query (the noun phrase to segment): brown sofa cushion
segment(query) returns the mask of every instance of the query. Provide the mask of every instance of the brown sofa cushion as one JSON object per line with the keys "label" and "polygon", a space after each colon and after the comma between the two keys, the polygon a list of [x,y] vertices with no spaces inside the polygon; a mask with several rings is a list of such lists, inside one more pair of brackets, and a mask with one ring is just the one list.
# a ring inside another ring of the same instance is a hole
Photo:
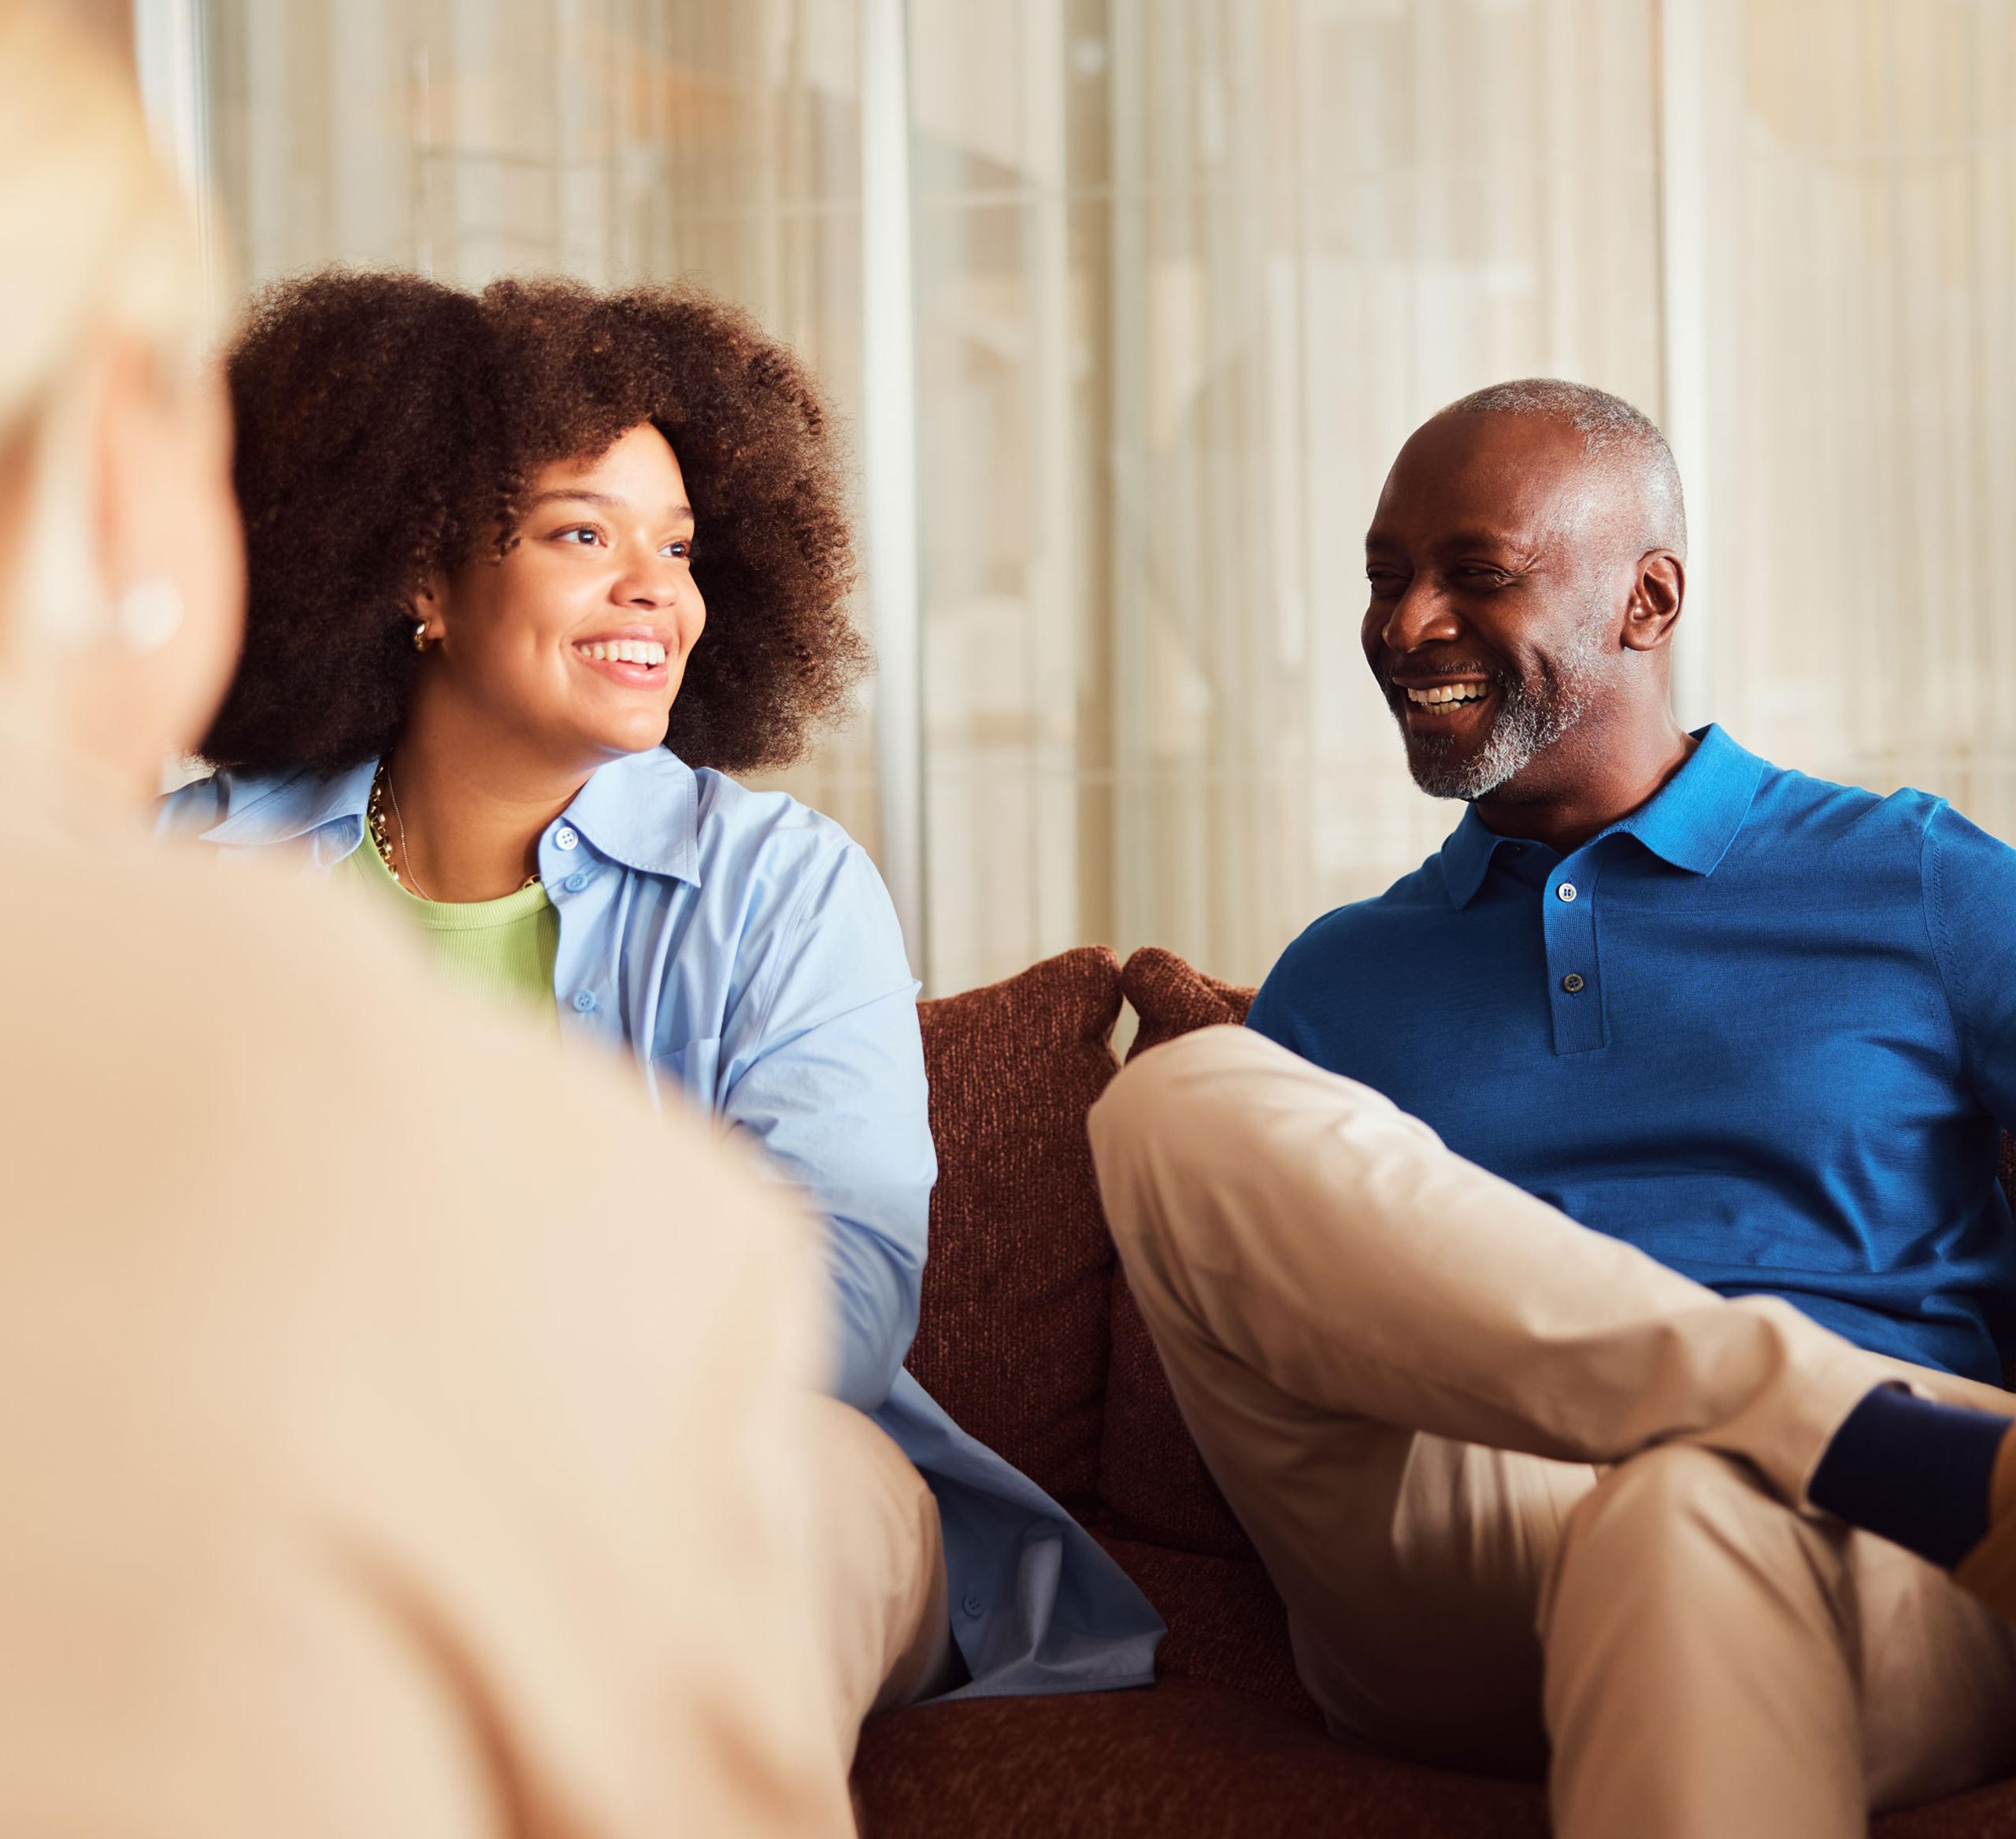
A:
{"label": "brown sofa cushion", "polygon": [[[1184,1679],[1167,1679],[1151,1690],[1040,1698],[948,1700],[870,1719],[863,1730],[854,1782],[866,1839],[1022,1839],[1031,1834],[1099,1835],[1099,1839],[1246,1839],[1253,1835],[1321,1833],[1343,1839],[1546,1839],[1551,1827],[1540,1785],[1430,1769],[1357,1751],[1253,1700]],[[2016,1839],[2016,1785],[2005,1784],[1875,1820],[1871,1839]]]}
{"label": "brown sofa cushion", "polygon": [[1151,1336],[1122,1272],[1116,1270],[1113,1281],[1110,1367],[1099,1470],[1099,1492],[1106,1511],[1101,1525],[1118,1537],[1152,1543],[1183,1552],[1254,1561],[1258,1555],[1203,1463],[1171,1393]]}
{"label": "brown sofa cushion", "polygon": [[1128,959],[1121,973],[1121,993],[1136,1013],[1140,1025],[1128,1059],[1184,1033],[1212,1025],[1243,1023],[1256,992],[1254,988],[1228,983],[1196,970],[1177,954],[1157,946],[1137,949]]}
{"label": "brown sofa cushion", "polygon": [[[1105,1525],[1121,1537],[1224,1558],[1254,1559],[1251,1545],[1208,1474],[1175,1404],[1151,1337],[1122,1274],[1116,1271],[1114,1283],[1110,1371],[1099,1488],[1107,1511]],[[1243,1021],[1254,992],[1205,976],[1169,951],[1146,947],[1132,955],[1121,973],[1121,990],[1140,1020],[1130,1058],[1199,1027]]]}
{"label": "brown sofa cushion", "polygon": [[1321,1730],[1323,1716],[1296,1673],[1284,1606],[1258,1559],[1223,1558],[1124,1540],[1101,1532],[1099,1541],[1128,1573],[1168,1625],[1169,1633],[1156,1655],[1158,1679],[1177,1678],[1236,1693]]}
{"label": "brown sofa cushion", "polygon": [[1152,1689],[1036,1699],[949,1700],[871,1719],[863,1730],[854,1781],[868,1839],[1017,1839],[1034,1834],[1099,1835],[1100,1839],[1236,1839],[1236,1836],[1316,1833],[1396,1839],[1546,1839],[1545,1794],[1536,1784],[1482,1779],[1430,1770],[1347,1748],[1306,1724],[1242,1696],[1183,1679],[1166,1679]]}
{"label": "brown sofa cushion", "polygon": [[1109,1346],[1114,1253],[1098,1204],[1084,1123],[1087,1112],[1117,1069],[1110,1040],[1120,1009],[1119,964],[1110,949],[1084,947],[1046,961],[1006,981],[919,1006],[940,1176],[933,1197],[919,1329],[906,1365],[956,1422],[1077,1512],[1095,1508]]}

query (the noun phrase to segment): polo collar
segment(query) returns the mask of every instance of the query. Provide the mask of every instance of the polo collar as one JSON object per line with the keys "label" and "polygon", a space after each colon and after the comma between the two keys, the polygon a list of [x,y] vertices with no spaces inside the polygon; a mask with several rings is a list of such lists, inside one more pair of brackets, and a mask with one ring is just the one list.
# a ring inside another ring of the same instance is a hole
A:
{"label": "polo collar", "polygon": [[[695,771],[662,746],[610,762],[591,775],[563,815],[601,855],[639,872],[667,876],[699,885],[699,782]],[[374,759],[328,777],[305,768],[276,780],[225,781],[226,816],[201,835],[203,840],[228,845],[262,845],[295,840],[347,819],[361,826],[378,762]]]}
{"label": "polo collar", "polygon": [[1703,876],[1711,874],[1724,857],[1748,814],[1765,769],[1765,762],[1735,743],[1716,725],[1695,732],[1698,746],[1684,766],[1654,798],[1610,829],[1634,836],[1644,847],[1675,867]]}
{"label": "polo collar", "polygon": [[1516,840],[1491,830],[1477,816],[1473,806],[1467,806],[1456,829],[1445,841],[1439,856],[1451,905],[1459,910],[1467,907],[1480,890],[1499,847]]}
{"label": "polo collar", "polygon": [[[1620,833],[1632,835],[1644,847],[1676,868],[1705,876],[1714,873],[1747,818],[1764,770],[1764,761],[1741,747],[1714,724],[1694,733],[1698,746],[1677,773],[1647,803],[1590,840]],[[1499,846],[1520,841],[1491,830],[1470,807],[1442,848],[1440,859],[1452,906],[1466,907],[1481,888]]]}

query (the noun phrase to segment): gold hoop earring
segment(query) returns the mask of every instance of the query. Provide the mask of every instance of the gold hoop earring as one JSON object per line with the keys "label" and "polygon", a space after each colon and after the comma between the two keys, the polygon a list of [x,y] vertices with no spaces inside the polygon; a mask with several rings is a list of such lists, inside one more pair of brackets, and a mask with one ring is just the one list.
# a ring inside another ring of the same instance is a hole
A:
{"label": "gold hoop earring", "polygon": [[417,651],[423,653],[427,650],[429,643],[425,621],[416,621],[413,628],[413,647]]}

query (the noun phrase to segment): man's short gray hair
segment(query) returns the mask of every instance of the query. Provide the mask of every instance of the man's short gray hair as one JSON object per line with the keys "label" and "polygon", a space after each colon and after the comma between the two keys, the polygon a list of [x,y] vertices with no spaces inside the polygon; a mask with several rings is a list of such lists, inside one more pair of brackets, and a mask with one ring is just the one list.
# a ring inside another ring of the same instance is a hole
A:
{"label": "man's short gray hair", "polygon": [[1647,514],[1647,546],[1670,551],[1684,559],[1687,551],[1687,525],[1681,479],[1669,445],[1658,425],[1629,402],[1592,386],[1555,378],[1528,378],[1488,386],[1451,404],[1442,413],[1488,413],[1540,416],[1566,423],[1584,435],[1584,452],[1592,458],[1612,454],[1637,473]]}

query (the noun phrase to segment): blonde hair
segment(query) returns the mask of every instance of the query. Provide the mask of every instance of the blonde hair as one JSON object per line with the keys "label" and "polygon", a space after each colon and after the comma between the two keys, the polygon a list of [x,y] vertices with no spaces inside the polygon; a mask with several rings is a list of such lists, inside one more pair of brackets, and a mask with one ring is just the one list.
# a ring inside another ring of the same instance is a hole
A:
{"label": "blonde hair", "polygon": [[24,458],[28,497],[18,562],[0,589],[0,629],[71,644],[93,637],[106,613],[106,585],[95,578],[89,476],[92,403],[82,383],[93,351],[107,337],[132,336],[152,353],[165,375],[199,363],[208,330],[202,258],[192,209],[177,180],[152,152],[133,84],[103,49],[37,0],[0,0],[0,265],[10,277],[0,294],[0,458]]}

